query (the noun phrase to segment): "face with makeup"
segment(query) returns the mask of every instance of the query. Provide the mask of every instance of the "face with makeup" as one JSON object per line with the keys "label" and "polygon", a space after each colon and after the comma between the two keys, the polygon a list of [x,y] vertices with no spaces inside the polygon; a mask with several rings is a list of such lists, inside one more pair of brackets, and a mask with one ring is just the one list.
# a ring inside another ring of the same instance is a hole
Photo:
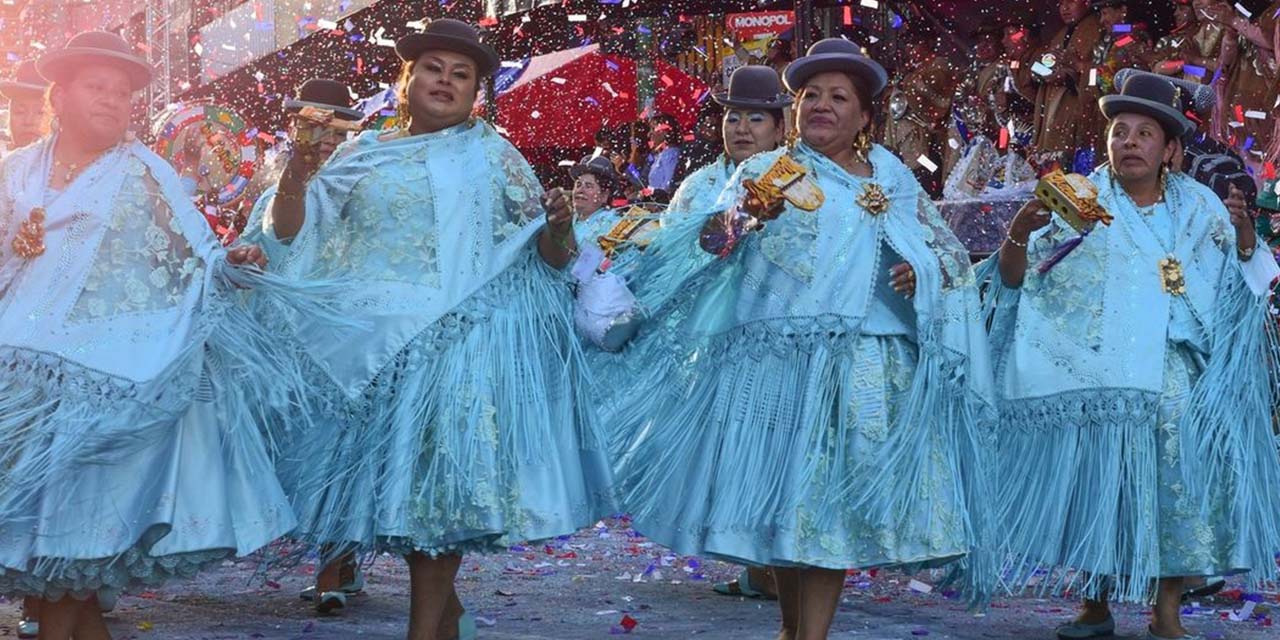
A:
{"label": "face with makeup", "polygon": [[452,51],[442,50],[427,50],[418,57],[405,77],[404,92],[414,124],[413,128],[421,132],[438,131],[461,123],[468,118],[474,106],[480,84],[476,63],[469,57]]}
{"label": "face with makeup", "polygon": [[734,163],[740,163],[755,154],[773,149],[782,143],[785,133],[782,119],[770,111],[733,108],[727,108],[722,125],[725,152]]}

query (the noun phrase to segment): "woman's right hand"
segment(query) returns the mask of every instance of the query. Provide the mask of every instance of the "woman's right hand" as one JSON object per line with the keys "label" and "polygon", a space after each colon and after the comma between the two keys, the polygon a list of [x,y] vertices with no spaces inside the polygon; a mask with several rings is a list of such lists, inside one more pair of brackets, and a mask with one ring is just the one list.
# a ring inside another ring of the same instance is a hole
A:
{"label": "woman's right hand", "polygon": [[1038,200],[1032,199],[1022,207],[1011,222],[1008,232],[1008,236],[1015,244],[1024,247],[1028,244],[1031,234],[1049,224],[1051,220],[1051,212]]}

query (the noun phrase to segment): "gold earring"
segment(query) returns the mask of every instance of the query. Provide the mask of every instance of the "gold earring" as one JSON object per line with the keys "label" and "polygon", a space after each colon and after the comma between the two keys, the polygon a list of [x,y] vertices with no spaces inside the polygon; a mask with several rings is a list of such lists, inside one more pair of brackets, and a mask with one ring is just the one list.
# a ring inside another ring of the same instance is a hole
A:
{"label": "gold earring", "polygon": [[1159,180],[1160,186],[1160,193],[1162,196],[1167,192],[1169,170],[1165,165],[1161,165]]}
{"label": "gold earring", "polygon": [[853,150],[855,157],[859,162],[866,163],[869,161],[869,154],[872,148],[872,141],[870,136],[864,128],[856,137],[853,146]]}

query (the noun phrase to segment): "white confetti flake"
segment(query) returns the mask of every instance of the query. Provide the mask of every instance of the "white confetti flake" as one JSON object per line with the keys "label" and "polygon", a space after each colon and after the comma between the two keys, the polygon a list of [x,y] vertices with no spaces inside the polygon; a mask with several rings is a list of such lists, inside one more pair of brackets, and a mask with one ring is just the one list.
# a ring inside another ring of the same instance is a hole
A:
{"label": "white confetti flake", "polygon": [[919,164],[927,169],[932,173],[937,171],[938,167],[929,157],[925,155],[921,155],[917,160],[918,164]]}
{"label": "white confetti flake", "polygon": [[860,0],[860,6],[871,9],[879,9],[879,4],[878,0]]}

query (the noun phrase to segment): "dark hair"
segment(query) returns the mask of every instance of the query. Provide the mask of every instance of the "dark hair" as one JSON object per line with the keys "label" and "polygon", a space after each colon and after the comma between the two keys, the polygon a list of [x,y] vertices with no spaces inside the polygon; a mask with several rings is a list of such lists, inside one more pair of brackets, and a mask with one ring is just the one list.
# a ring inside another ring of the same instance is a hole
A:
{"label": "dark hair", "polygon": [[668,129],[665,136],[668,144],[676,144],[680,142],[682,136],[679,123],[675,117],[666,113],[658,113],[650,118],[650,122],[654,122],[667,125]]}
{"label": "dark hair", "polygon": [[873,98],[869,82],[861,75],[845,72],[845,75],[850,78],[855,93],[863,110],[869,114],[867,125],[869,128],[874,122],[878,113],[878,106],[874,97]]}

